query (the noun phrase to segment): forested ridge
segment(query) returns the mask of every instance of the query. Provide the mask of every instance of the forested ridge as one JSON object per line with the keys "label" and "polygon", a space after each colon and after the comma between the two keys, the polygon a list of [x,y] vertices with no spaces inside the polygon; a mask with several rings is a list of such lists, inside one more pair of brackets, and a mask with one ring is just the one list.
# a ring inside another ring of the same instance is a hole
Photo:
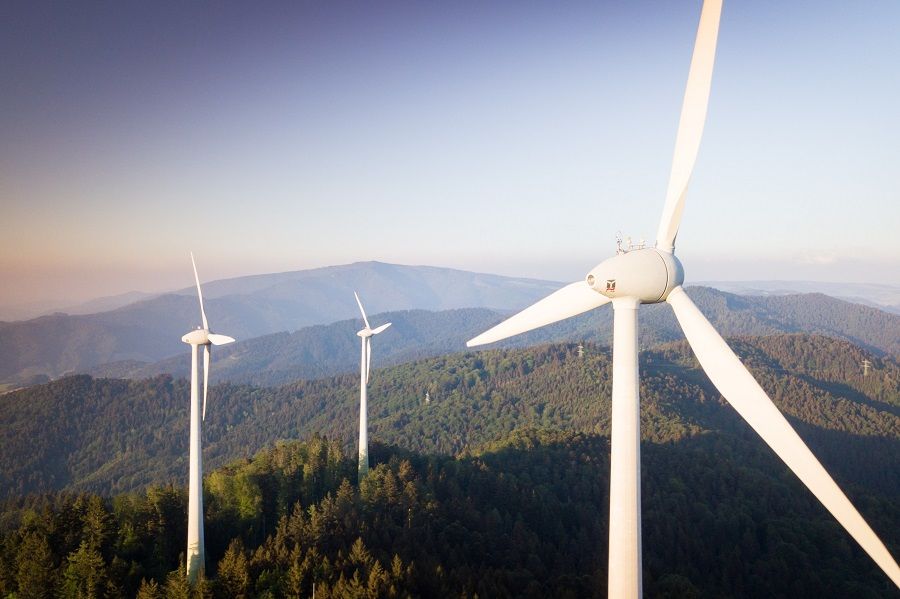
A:
{"label": "forested ridge", "polygon": [[[63,596],[222,597],[309,596],[315,581],[317,597],[465,597],[605,596],[609,457],[610,356],[607,347],[560,344],[449,355],[373,371],[370,391],[373,470],[360,489],[354,480],[359,378],[348,375],[267,388],[238,385],[213,386],[204,430],[207,579],[191,591],[181,575],[186,529],[187,382],[164,377],[129,382],[76,376],[0,396],[5,416],[0,441],[5,502],[0,520],[0,596],[40,596],[40,589]],[[648,597],[898,597],[890,582],[794,476],[714,391],[685,342],[675,342],[642,352],[642,497],[645,592]],[[731,338],[735,349],[896,556],[900,545],[900,367],[892,357],[878,357],[843,340],[807,335]],[[869,376],[862,375],[862,358],[873,362]]]}
{"label": "forested ridge", "polygon": [[[686,291],[722,335],[778,335],[788,333],[820,334],[850,341],[876,355],[900,355],[900,316],[816,294],[767,298],[738,296],[703,287],[689,287]],[[352,319],[324,325],[240,340],[236,344],[216,348],[215,380],[266,386],[282,385],[303,378],[315,378],[355,372],[357,365],[359,319]],[[493,310],[470,308],[437,312],[410,310],[372,315],[373,322],[393,322],[391,329],[376,340],[376,356],[380,365],[397,365],[416,359],[466,351],[465,341],[507,317]],[[549,342],[582,341],[610,345],[612,332],[612,308],[606,307],[501,342],[498,347],[526,347]],[[132,359],[75,371],[104,377],[127,378],[146,378],[160,374],[188,377],[190,363],[185,351],[149,365]],[[650,305],[642,308],[640,337],[643,347],[684,339],[681,330],[668,306]]]}
{"label": "forested ridge", "polygon": [[[374,371],[370,385],[370,432],[374,438],[418,452],[455,455],[528,425],[608,435],[611,364],[609,349],[586,344],[581,357],[576,344],[557,344],[524,349],[496,350],[449,355]],[[4,417],[0,432],[0,486],[4,496],[63,489],[116,493],[137,490],[151,483],[181,483],[187,477],[188,381],[162,376],[137,382],[75,376],[0,396]],[[827,453],[838,442],[828,440],[832,432],[852,435],[851,448],[837,447],[833,450],[843,462],[895,448],[900,436],[900,366],[891,358],[878,358],[846,342],[817,336],[792,335],[756,338],[735,338],[733,344],[783,411],[795,421],[802,434]],[[341,441],[346,449],[354,446],[357,430],[359,376],[348,375],[267,388],[228,384],[212,386],[204,429],[204,463],[212,469],[238,457],[246,457],[280,439],[298,439],[317,432]],[[723,404],[684,342],[678,342],[641,353],[642,435],[647,440],[666,441],[712,429],[740,433],[748,430],[730,408]],[[895,462],[892,473],[883,474],[900,488],[900,462]],[[862,377],[862,358],[870,358],[874,368],[868,377]],[[871,471],[863,462],[860,472]]]}

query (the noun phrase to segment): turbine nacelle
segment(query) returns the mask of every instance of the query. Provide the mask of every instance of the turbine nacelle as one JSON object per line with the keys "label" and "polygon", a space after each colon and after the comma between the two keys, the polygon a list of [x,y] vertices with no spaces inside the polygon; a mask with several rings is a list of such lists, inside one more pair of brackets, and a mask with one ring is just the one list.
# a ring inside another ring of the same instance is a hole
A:
{"label": "turbine nacelle", "polygon": [[182,341],[191,345],[222,345],[234,342],[236,340],[229,336],[212,333],[207,329],[198,328],[182,337]]}
{"label": "turbine nacelle", "polygon": [[393,324],[389,322],[373,329],[367,327],[357,332],[358,336],[364,339],[369,338],[380,333]]}
{"label": "turbine nacelle", "polygon": [[192,345],[206,345],[211,343],[209,337],[210,334],[208,330],[204,329],[197,329],[184,335],[181,339],[183,342]]}
{"label": "turbine nacelle", "polygon": [[664,302],[674,288],[682,284],[684,279],[683,267],[678,259],[672,254],[660,251],[655,248],[644,248],[617,254],[601,263],[589,272],[585,280],[593,290],[610,299],[629,297],[637,299],[644,304]]}

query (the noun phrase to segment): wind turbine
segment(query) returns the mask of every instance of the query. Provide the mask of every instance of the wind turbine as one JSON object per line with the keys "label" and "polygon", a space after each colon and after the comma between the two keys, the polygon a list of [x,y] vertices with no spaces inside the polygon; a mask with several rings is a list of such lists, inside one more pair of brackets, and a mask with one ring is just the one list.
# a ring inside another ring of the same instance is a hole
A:
{"label": "wind turbine", "polygon": [[[205,420],[211,345],[223,345],[236,341],[231,337],[210,332],[203,304],[202,294],[193,253],[191,257],[200,306],[202,326],[182,336],[182,341],[190,345],[192,350],[191,377],[190,457],[188,523],[186,566],[187,579],[193,582],[205,568],[204,532],[203,526],[202,467],[201,440],[201,417]],[[204,369],[202,416],[198,389],[198,350],[201,345],[204,349]]]}
{"label": "wind turbine", "polygon": [[358,331],[357,335],[361,338],[361,363],[360,370],[361,376],[360,399],[359,436],[358,471],[358,478],[361,482],[368,473],[368,447],[367,424],[367,384],[369,380],[371,357],[371,338],[391,326],[390,322],[373,329],[370,326],[358,295],[354,290],[354,295],[362,316],[365,326],[362,330]]}
{"label": "wind turbine", "polygon": [[704,0],[680,120],[666,199],[654,248],[620,246],[616,254],[591,270],[583,281],[570,284],[466,343],[469,347],[487,344],[571,317],[612,302],[614,316],[608,588],[608,597],[640,597],[642,592],[641,547],[637,314],[640,304],[669,303],[704,371],[722,395],[790,468],[899,588],[900,569],[886,548],[759,385],[681,287],[684,279],[683,265],[674,254],[674,245],[684,206],[686,189],[696,160],[707,109],[722,4],[722,0]]}

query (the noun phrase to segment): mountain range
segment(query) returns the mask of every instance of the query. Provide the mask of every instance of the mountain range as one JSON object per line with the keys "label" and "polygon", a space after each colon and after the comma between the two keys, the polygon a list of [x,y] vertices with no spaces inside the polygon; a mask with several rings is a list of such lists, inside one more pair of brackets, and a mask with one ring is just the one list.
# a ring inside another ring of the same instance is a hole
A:
{"label": "mountain range", "polygon": [[[898,339],[890,333],[900,330],[900,317],[821,295],[783,296],[768,298],[739,297],[708,288],[692,287],[687,291],[707,317],[726,335],[769,335],[800,332],[821,334],[848,340],[865,349],[872,355],[900,354]],[[260,385],[279,385],[303,378],[312,378],[352,372],[358,367],[356,331],[362,326],[358,318],[304,328],[295,332],[266,335],[214,349],[213,380]],[[466,351],[465,341],[503,319],[505,314],[482,308],[434,312],[415,310],[374,314],[371,322],[393,322],[393,327],[375,341],[374,363],[376,367],[400,364],[414,359]],[[547,342],[582,341],[611,345],[612,336],[612,309],[601,309],[590,313],[504,341],[498,347],[523,347]],[[138,379],[163,374],[185,377],[189,376],[189,362],[182,353],[153,363],[122,361],[86,369],[93,376]],[[684,338],[670,310],[663,306],[651,305],[641,310],[641,343],[644,348]]]}
{"label": "mountain range", "polygon": [[[276,385],[298,378],[330,375],[355,369],[355,336],[358,314],[352,291],[359,291],[372,317],[395,322],[394,329],[377,340],[376,363],[395,364],[410,359],[466,349],[463,342],[515,311],[559,288],[557,283],[421,266],[406,266],[368,262],[303,271],[246,277],[204,283],[204,294],[213,329],[236,337],[240,342],[216,350],[215,379]],[[179,338],[199,321],[195,289],[190,286],[178,292],[144,299],[110,311],[79,315],[55,314],[23,322],[0,323],[0,382],[11,388],[44,381],[66,373],[85,372],[100,376],[137,378],[165,372],[186,375],[185,348]],[[820,333],[846,339],[876,354],[900,355],[900,316],[819,294],[755,296],[740,296],[706,288],[691,288],[690,293],[703,311],[723,333],[761,335],[788,332]],[[599,310],[507,342],[506,347],[558,340],[587,340],[608,344],[611,333],[611,311]],[[669,310],[650,305],[641,311],[643,345],[683,338]]]}
{"label": "mountain range", "polygon": [[900,285],[866,283],[769,280],[752,280],[750,281],[706,281],[695,283],[699,285],[713,287],[720,290],[741,295],[759,295],[763,296],[782,295],[792,295],[804,293],[820,293],[850,302],[871,306],[900,315]]}
{"label": "mountain range", "polygon": [[[253,276],[203,283],[206,307],[213,328],[242,340],[276,332],[293,331],[307,326],[329,323],[359,315],[352,293],[358,290],[370,312],[414,309],[437,310],[486,307],[504,310],[519,309],[557,289],[555,283],[423,266],[404,266],[370,262],[301,271]],[[67,372],[80,372],[97,365],[124,360],[151,362],[180,353],[184,348],[179,338],[199,324],[199,310],[194,286],[181,291],[146,299],[110,311],[83,315],[53,314],[22,322],[0,323],[0,382],[24,384],[36,377],[55,377]]]}

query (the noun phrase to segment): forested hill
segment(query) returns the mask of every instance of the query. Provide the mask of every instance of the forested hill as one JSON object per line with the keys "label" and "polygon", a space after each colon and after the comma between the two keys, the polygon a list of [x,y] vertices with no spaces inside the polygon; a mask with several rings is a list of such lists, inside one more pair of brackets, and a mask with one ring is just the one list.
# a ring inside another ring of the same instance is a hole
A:
{"label": "forested hill", "polygon": [[[489,443],[524,426],[606,435],[609,431],[610,358],[607,349],[587,344],[582,357],[574,344],[453,354],[374,371],[370,385],[370,433],[373,438],[418,452],[457,455]],[[139,381],[108,380],[76,376],[0,396],[4,417],[0,433],[0,487],[7,496],[58,489],[83,489],[110,493],[137,490],[154,483],[186,481],[187,472],[188,389],[186,381],[163,376]],[[733,344],[783,410],[797,423],[801,433],[839,476],[900,495],[900,368],[894,359],[874,357],[847,342],[818,336],[793,335],[736,339]],[[267,388],[225,384],[212,387],[204,433],[204,463],[212,468],[252,453],[280,439],[304,438],[313,433],[325,434],[352,448],[357,431],[358,376],[354,374]],[[722,404],[684,342],[677,342],[641,354],[643,439],[657,443],[671,442],[711,431],[751,438],[755,437],[726,404]],[[858,365],[867,354],[874,369],[864,378]]]}
{"label": "forested hill", "polygon": [[[55,315],[23,323],[0,323],[0,382],[18,386],[72,372],[139,379],[160,371],[186,376],[189,361],[181,335],[195,326],[197,308],[194,297],[164,296],[107,313],[74,317]],[[210,301],[207,310],[214,328],[240,339],[232,346],[216,348],[218,379],[269,385],[355,370],[357,331],[362,322],[351,312],[353,319],[286,333],[309,321],[284,321],[294,303],[280,303],[267,295],[251,298],[261,303],[251,316],[238,309],[250,300],[227,295]],[[708,288],[692,287],[687,291],[710,320],[724,335],[761,335],[798,332],[817,333],[846,339],[877,354],[900,356],[900,315],[819,295],[751,297],[733,295]],[[474,286],[471,297],[457,290],[438,306],[471,299],[472,304],[448,311],[407,310],[389,313],[377,309],[384,298],[367,305],[373,320],[394,320],[396,326],[378,337],[375,358],[385,365],[451,351],[465,351],[464,342],[506,316],[486,309],[485,304],[493,308],[521,308],[547,293],[546,284],[470,274],[458,282],[463,287]],[[557,341],[586,340],[608,345],[611,335],[611,309],[606,307],[508,341],[505,347]],[[669,306],[651,305],[641,310],[641,338],[643,346],[683,338]],[[262,318],[279,313],[280,328]],[[349,290],[349,303],[333,309],[357,308]],[[413,300],[404,296],[395,300],[404,306]],[[418,279],[412,277],[405,284],[413,286]]]}
{"label": "forested hill", "polygon": [[[361,319],[350,319],[331,324],[306,327],[292,333],[285,332],[262,336],[213,349],[212,380],[268,386],[281,385],[301,379],[315,378],[359,371],[360,339],[355,333],[363,327]],[[479,331],[491,327],[500,317],[497,312],[480,307],[436,312],[414,310],[370,315],[370,323],[392,322],[392,326],[373,341],[375,366],[399,364],[415,359],[462,351],[466,341]],[[165,374],[188,378],[190,370],[189,349],[184,344],[179,355],[150,364],[128,361],[102,365],[87,370],[92,376],[136,379]]]}
{"label": "forested hill", "polygon": [[[372,448],[373,469],[358,488],[355,483],[355,459],[342,453],[340,444],[317,438],[280,445],[206,475],[204,487],[207,577],[191,590],[183,575],[187,498],[183,487],[152,487],[144,493],[106,498],[94,495],[51,495],[6,505],[0,529],[0,595],[25,597],[254,598],[295,597],[344,598],[414,597],[569,598],[606,597],[609,465],[609,439],[596,434],[520,429],[465,457],[423,455],[375,443]],[[644,594],[649,598],[778,597],[829,599],[898,597],[898,590],[784,466],[752,437],[711,432],[642,446],[642,530]],[[900,503],[897,494],[859,486],[850,475],[849,494],[897,556]]]}
{"label": "forested hill", "polygon": [[[814,294],[768,298],[735,296],[707,288],[694,288],[687,290],[700,308],[723,335],[766,335],[798,332],[815,333],[846,339],[878,355],[889,354],[900,355],[900,316]],[[302,378],[311,378],[353,372],[358,369],[359,339],[355,334],[362,322],[354,319],[321,326],[308,327],[292,333],[281,333],[259,337],[214,349],[213,380],[262,385],[280,385]],[[505,316],[487,309],[462,309],[436,312],[417,310],[372,315],[371,322],[393,322],[393,326],[374,340],[374,364],[383,366],[399,364],[410,360],[466,350],[465,341],[502,320]],[[611,344],[612,324],[612,307],[605,308],[502,342],[501,347],[520,347],[548,342],[585,340],[601,344]],[[88,369],[88,373],[97,376],[144,378],[164,373],[188,377],[190,362],[185,345],[179,355],[155,363],[121,362]],[[667,305],[650,305],[640,311],[642,347],[684,338],[671,310]]]}

